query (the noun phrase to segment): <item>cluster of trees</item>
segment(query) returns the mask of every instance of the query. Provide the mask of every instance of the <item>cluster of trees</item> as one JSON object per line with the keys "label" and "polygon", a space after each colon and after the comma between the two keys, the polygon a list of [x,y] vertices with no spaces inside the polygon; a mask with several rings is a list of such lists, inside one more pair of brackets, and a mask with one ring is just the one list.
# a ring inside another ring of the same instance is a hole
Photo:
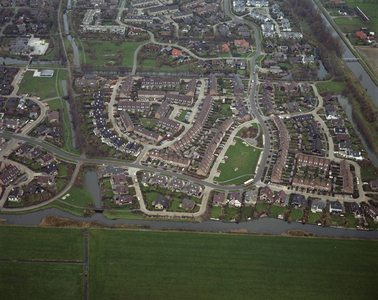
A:
{"label": "cluster of trees", "polygon": [[365,118],[369,123],[373,123],[376,122],[377,118],[376,116],[377,112],[371,109],[371,105],[370,104],[366,99],[365,94],[361,94],[359,90],[355,88],[354,82],[353,82],[348,78],[346,82],[346,87],[343,89],[342,94],[349,97],[353,97],[359,104],[361,108],[361,111]]}
{"label": "cluster of trees", "polygon": [[334,75],[341,75],[342,71],[335,58],[340,58],[345,49],[345,48],[341,40],[338,36],[333,36],[332,29],[328,24],[312,1],[306,0],[291,0],[283,3],[293,9],[294,15],[292,16],[297,25],[301,25],[297,17],[298,16],[300,20],[305,20],[309,26],[312,34],[317,40],[316,44],[320,52],[324,64],[328,71]]}

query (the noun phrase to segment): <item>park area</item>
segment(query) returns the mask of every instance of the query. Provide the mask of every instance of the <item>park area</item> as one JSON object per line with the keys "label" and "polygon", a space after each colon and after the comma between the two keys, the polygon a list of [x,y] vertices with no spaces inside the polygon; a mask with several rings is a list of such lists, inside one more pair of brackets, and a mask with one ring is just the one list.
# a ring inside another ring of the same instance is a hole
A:
{"label": "park area", "polygon": [[[375,299],[375,267],[378,263],[378,259],[376,255],[377,241],[364,240],[261,236],[206,233],[172,232],[96,229],[84,228],[56,228],[0,226],[0,286],[3,299],[82,299],[84,295],[84,275],[88,274],[88,299],[124,299],[126,294],[128,299],[228,299],[232,298],[243,299],[251,297],[251,287],[258,287],[253,290],[253,299]],[[84,271],[85,234],[88,236],[89,258],[88,273]],[[47,261],[51,263],[39,263]]]}
{"label": "park area", "polygon": [[214,180],[220,183],[231,184],[238,184],[242,183],[252,177],[255,171],[256,165],[260,155],[260,150],[248,144],[241,139],[235,138],[236,142],[235,145],[229,147],[226,153],[227,158],[224,163],[220,163],[218,168],[221,172],[219,177],[214,177]]}
{"label": "park area", "polygon": [[111,65],[120,66],[117,62],[117,58],[120,57],[120,53],[122,53],[122,62],[121,66],[132,67],[134,62],[134,53],[136,50],[143,42],[124,42],[120,44],[113,42],[103,41],[92,40],[88,41],[84,41],[83,43],[85,50],[85,63],[92,65],[103,65],[107,64]]}

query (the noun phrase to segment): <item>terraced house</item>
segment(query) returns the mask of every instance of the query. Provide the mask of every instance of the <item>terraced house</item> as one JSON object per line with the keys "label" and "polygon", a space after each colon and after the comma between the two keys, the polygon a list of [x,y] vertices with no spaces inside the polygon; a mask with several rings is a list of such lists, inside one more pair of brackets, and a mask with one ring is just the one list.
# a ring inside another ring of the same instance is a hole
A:
{"label": "terraced house", "polygon": [[161,77],[154,77],[150,78],[142,78],[141,83],[141,87],[149,89],[154,88],[173,87],[178,87],[180,84],[180,80],[179,78],[167,77],[159,78]]}
{"label": "terraced house", "polygon": [[189,167],[191,160],[183,157],[174,156],[166,154],[157,150],[150,150],[150,152],[148,154],[151,159],[155,159],[174,166],[182,167],[186,168]]}

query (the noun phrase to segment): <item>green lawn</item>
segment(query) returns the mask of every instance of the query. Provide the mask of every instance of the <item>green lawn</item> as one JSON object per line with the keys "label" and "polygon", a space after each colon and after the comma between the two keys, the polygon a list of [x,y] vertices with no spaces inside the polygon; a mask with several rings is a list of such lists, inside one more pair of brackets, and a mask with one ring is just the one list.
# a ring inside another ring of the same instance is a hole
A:
{"label": "green lawn", "polygon": [[10,259],[10,261],[0,261],[0,286],[2,297],[9,299],[82,299],[84,290],[84,282],[83,278],[84,264],[41,263],[23,262],[18,262],[15,260],[32,260],[62,262],[84,262],[84,236],[81,229],[64,228],[25,227],[5,226],[0,226],[0,259]]}
{"label": "green lawn", "polygon": [[302,217],[303,213],[304,212],[300,209],[291,209],[291,212],[290,217],[291,217],[293,222],[294,222],[298,219]]}
{"label": "green lawn", "polygon": [[84,287],[84,278],[83,274],[84,270],[84,265],[63,264],[55,263],[40,263],[22,262],[0,261],[0,287],[3,299],[83,299]]}
{"label": "green lawn", "polygon": [[183,109],[181,113],[178,117],[175,117],[176,120],[183,122],[185,117],[189,111],[190,112],[192,111],[190,110]]}
{"label": "green lawn", "polygon": [[258,211],[261,212],[266,211],[268,207],[269,204],[267,203],[258,203],[257,208]]}
{"label": "green lawn", "polygon": [[95,57],[97,58],[94,60],[90,59],[89,53],[85,53],[86,57],[86,63],[93,65],[101,65],[116,61],[117,55],[117,50],[123,50],[124,52],[122,63],[122,66],[132,67],[134,62],[134,51],[144,42],[123,42],[120,46],[116,46],[116,42],[92,40],[94,41],[90,41],[96,43],[95,45],[89,46],[87,41],[83,41],[84,48],[91,48],[96,50]]}
{"label": "green lawn", "polygon": [[[127,299],[244,299],[248,298],[261,299],[374,299],[376,271],[372,266],[378,264],[376,253],[377,241],[309,238],[270,237],[200,233],[164,232],[115,230],[89,230],[89,299],[123,299],[127,294]],[[370,259],[360,259],[366,256]]]}
{"label": "green lawn", "polygon": [[88,207],[89,203],[94,203],[93,197],[91,195],[85,188],[81,189],[82,188],[72,187],[64,196],[68,194],[71,196],[64,198],[63,200],[63,197],[59,198],[63,201],[70,204],[81,207]]}
{"label": "green lawn", "polygon": [[219,206],[213,206],[211,214],[211,218],[219,218],[221,213],[221,209],[223,209]]}
{"label": "green lawn", "polygon": [[[220,182],[232,179],[236,177],[248,174],[250,178],[255,171],[255,170],[258,159],[260,154],[260,150],[251,146],[244,145],[241,139],[235,138],[237,141],[235,145],[229,147],[225,155],[228,156],[226,163],[220,163],[218,169],[222,171],[219,177],[214,177],[214,180]],[[242,177],[234,183],[240,183],[244,182],[246,177]]]}
{"label": "green lawn", "polygon": [[46,102],[49,106],[50,111],[60,108],[60,109],[62,108],[62,104],[60,99],[53,99],[55,100],[51,100]]}
{"label": "green lawn", "polygon": [[65,70],[57,70],[58,74],[58,91],[60,96],[63,97],[64,95],[62,86],[62,82],[61,82],[64,78],[68,83],[68,72]]}
{"label": "green lawn", "polygon": [[0,254],[0,259],[6,259],[37,260],[71,261],[84,261],[84,237],[78,229],[56,228],[28,227],[0,226]]}
{"label": "green lawn", "polygon": [[153,128],[156,124],[159,121],[155,119],[151,119],[143,118],[141,119],[140,119],[143,125],[143,126]]}
{"label": "green lawn", "polygon": [[56,70],[53,77],[49,78],[43,78],[33,77],[33,72],[26,72],[19,86],[20,86],[19,93],[25,94],[27,93],[36,95],[40,96],[43,101],[43,98],[55,97],[57,96],[56,89]]}
{"label": "green lawn", "polygon": [[308,221],[309,224],[315,224],[315,220],[316,222],[319,218],[319,214],[310,212],[310,217]]}
{"label": "green lawn", "polygon": [[237,208],[232,207],[228,207],[227,210],[227,212],[224,220],[225,222],[229,222],[231,219],[232,218],[236,218],[236,217],[238,214],[239,209]]}
{"label": "green lawn", "polygon": [[57,165],[58,169],[58,172],[59,176],[66,176],[67,174],[67,170],[65,166],[66,165],[60,164]]}
{"label": "green lawn", "polygon": [[367,179],[376,179],[378,177],[376,173],[375,172],[375,167],[374,165],[367,168],[361,168],[361,176],[362,180]]}
{"label": "green lawn", "polygon": [[155,60],[145,59],[144,61],[143,59],[142,65],[143,63],[143,67],[147,67],[156,68],[156,62]]}
{"label": "green lawn", "polygon": [[271,209],[271,211],[270,216],[276,218],[277,218],[278,213],[279,214],[283,214],[285,210],[285,207],[278,206],[274,206],[274,204]]}
{"label": "green lawn", "polygon": [[340,94],[341,92],[345,87],[346,83],[344,82],[323,82],[325,83],[320,83],[316,84],[317,89],[318,87],[318,91],[319,93],[330,92],[335,92],[336,94]]}
{"label": "green lawn", "polygon": [[131,212],[127,212],[118,210],[112,210],[110,211],[104,211],[104,216],[110,219],[144,219],[144,218],[143,214],[136,214]]}
{"label": "green lawn", "polygon": [[[341,18],[336,18],[334,19],[335,23],[339,26],[340,30],[345,33],[352,33],[352,34],[359,30],[362,27],[367,27],[358,17],[352,18],[352,20],[347,19],[349,18],[345,18],[339,17]],[[370,14],[366,12],[365,12],[368,16]],[[368,26],[369,28],[372,26]]]}

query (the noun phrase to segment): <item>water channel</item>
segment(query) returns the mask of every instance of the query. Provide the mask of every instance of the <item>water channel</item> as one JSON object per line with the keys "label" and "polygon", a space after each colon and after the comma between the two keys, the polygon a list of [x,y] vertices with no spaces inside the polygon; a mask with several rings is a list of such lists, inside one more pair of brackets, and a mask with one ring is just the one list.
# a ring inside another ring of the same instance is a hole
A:
{"label": "water channel", "polygon": [[[76,147],[76,141],[74,133],[74,124],[72,118],[72,116],[70,110],[70,104],[68,100],[63,100],[66,101],[66,105],[69,119],[71,132],[72,140],[72,144],[74,149],[78,149]],[[61,81],[63,93],[63,97],[64,97],[68,96],[67,89],[67,83],[65,79],[62,79]]]}
{"label": "water channel", "polygon": [[142,228],[146,228],[154,230],[169,229],[180,229],[199,230],[217,232],[225,232],[233,230],[239,230],[243,229],[249,232],[262,233],[267,233],[275,235],[280,235],[285,233],[289,230],[295,229],[299,229],[316,234],[323,237],[343,237],[367,239],[378,239],[378,231],[370,231],[351,229],[334,228],[321,226],[297,223],[290,223],[274,218],[265,218],[251,221],[236,223],[228,223],[216,221],[206,221],[199,223],[187,222],[165,221],[132,220],[122,219],[118,219],[112,220],[107,218],[101,213],[96,213],[90,217],[79,217],[55,208],[51,208],[46,210],[20,215],[14,215],[0,214],[0,219],[6,219],[5,224],[10,224],[28,226],[36,226],[40,224],[43,218],[51,215],[81,221],[97,221],[109,226],[120,224],[138,225]]}
{"label": "water channel", "polygon": [[63,14],[63,18],[65,34],[67,35],[67,38],[71,45],[73,50],[74,60],[74,65],[75,69],[80,69],[80,64],[79,51],[75,41],[73,37],[69,34],[68,15],[68,14],[71,9],[71,0],[68,0],[67,5],[67,9],[65,13]]}
{"label": "water channel", "polygon": [[87,190],[92,196],[94,200],[95,206],[97,208],[101,208],[101,202],[102,202],[100,185],[98,179],[98,174],[96,171],[92,170],[88,170],[85,174],[85,187]]}

